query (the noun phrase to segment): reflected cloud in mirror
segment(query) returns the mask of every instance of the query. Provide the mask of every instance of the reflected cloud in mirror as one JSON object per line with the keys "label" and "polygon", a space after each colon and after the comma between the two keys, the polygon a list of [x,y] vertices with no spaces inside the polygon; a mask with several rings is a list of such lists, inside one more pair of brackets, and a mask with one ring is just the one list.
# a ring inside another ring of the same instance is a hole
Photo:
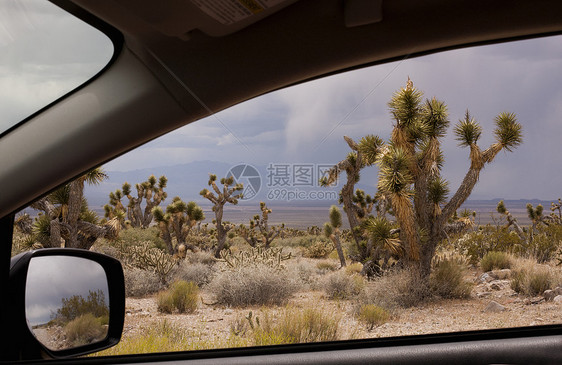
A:
{"label": "reflected cloud in mirror", "polygon": [[25,304],[26,316],[29,327],[36,338],[50,350],[63,350],[102,341],[107,335],[109,316],[109,294],[106,274],[102,266],[97,262],[82,258],[62,255],[57,256],[33,257],[30,261],[27,278],[25,298]]}

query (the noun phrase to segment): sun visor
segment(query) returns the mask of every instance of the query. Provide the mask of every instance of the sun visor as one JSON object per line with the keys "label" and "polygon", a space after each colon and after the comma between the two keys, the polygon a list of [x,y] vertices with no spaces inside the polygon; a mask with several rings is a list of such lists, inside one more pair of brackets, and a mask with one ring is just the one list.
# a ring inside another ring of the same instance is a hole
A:
{"label": "sun visor", "polygon": [[188,40],[190,31],[197,29],[211,36],[223,36],[233,33],[258,21],[272,14],[297,1],[298,0],[191,0],[158,2],[154,1],[118,0],[118,3],[148,23],[154,28],[166,35]]}

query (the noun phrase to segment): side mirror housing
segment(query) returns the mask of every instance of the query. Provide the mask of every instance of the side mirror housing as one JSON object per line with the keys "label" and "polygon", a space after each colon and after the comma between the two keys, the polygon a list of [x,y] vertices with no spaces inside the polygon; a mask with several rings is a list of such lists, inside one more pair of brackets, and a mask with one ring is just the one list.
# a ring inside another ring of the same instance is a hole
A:
{"label": "side mirror housing", "polygon": [[11,258],[8,300],[11,333],[5,337],[9,342],[9,358],[15,360],[29,360],[45,358],[60,358],[83,355],[101,350],[115,345],[119,342],[123,328],[125,304],[123,269],[119,261],[109,256],[85,250],[61,248],[54,248],[26,252]]}

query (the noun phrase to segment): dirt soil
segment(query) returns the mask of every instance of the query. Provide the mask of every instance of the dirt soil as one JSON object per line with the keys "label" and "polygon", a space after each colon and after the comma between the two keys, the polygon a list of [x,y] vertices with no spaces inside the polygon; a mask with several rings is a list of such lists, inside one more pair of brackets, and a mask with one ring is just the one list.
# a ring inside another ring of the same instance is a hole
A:
{"label": "dirt soil", "polygon": [[[527,298],[518,295],[509,287],[509,280],[496,280],[489,282],[479,282],[477,272],[472,272],[471,277],[476,282],[470,299],[440,300],[407,309],[402,309],[386,323],[370,331],[352,315],[354,302],[349,300],[328,300],[321,291],[299,292],[289,301],[289,305],[303,308],[308,307],[323,308],[327,311],[341,316],[342,339],[373,338],[488,329],[562,323],[562,304],[544,301],[543,297]],[[165,320],[186,330],[198,339],[227,338],[231,331],[231,323],[253,311],[254,316],[261,316],[265,310],[275,314],[284,308],[280,307],[256,308],[226,308],[221,306],[205,304],[213,302],[213,298],[203,290],[202,301],[194,314],[162,314],[157,311],[156,297],[136,298],[127,298],[124,338],[140,334],[150,325]],[[501,305],[499,309],[487,308],[492,300]]]}

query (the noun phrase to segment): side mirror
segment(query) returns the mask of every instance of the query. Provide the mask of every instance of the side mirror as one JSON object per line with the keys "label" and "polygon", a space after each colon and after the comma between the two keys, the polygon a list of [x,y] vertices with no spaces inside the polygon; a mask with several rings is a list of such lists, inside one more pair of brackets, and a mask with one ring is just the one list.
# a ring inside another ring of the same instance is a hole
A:
{"label": "side mirror", "polygon": [[125,302],[123,270],[119,261],[108,256],[84,250],[56,248],[26,252],[12,258],[10,268],[9,305],[11,322],[9,328],[15,330],[6,338],[12,344],[8,347],[13,354],[9,358],[20,360],[47,358],[57,358],[87,354],[113,346],[119,342],[123,327]]}

